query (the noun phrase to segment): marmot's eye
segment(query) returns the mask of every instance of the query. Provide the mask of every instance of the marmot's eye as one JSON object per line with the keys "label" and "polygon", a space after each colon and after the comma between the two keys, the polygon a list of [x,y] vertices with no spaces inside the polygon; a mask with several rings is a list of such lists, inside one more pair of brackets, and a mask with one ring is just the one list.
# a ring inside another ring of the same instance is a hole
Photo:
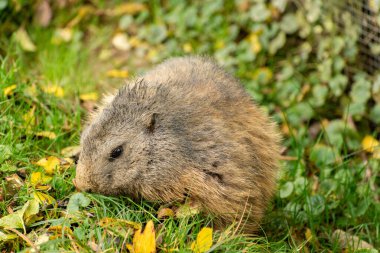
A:
{"label": "marmot's eye", "polygon": [[123,151],[123,147],[121,146],[116,147],[113,151],[112,149],[112,151],[109,158],[109,161],[112,161],[119,157],[122,153]]}

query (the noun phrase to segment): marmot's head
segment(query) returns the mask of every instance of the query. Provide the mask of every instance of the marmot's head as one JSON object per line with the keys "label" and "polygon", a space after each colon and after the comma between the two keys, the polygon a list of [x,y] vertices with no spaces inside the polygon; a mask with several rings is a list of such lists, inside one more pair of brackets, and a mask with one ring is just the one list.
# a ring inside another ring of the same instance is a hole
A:
{"label": "marmot's head", "polygon": [[[175,137],[175,128],[163,128],[165,113],[157,105],[154,100],[158,93],[164,91],[159,91],[159,87],[153,88],[142,82],[136,82],[129,86],[122,88],[117,95],[108,98],[106,103],[91,118],[90,123],[83,132],[81,138],[81,151],[76,171],[76,177],[73,182],[77,188],[84,191],[93,192],[109,195],[126,195],[133,198],[142,197],[149,200],[173,200],[184,196],[181,189],[185,187],[179,183],[180,172],[175,168],[181,168],[182,163],[190,165],[179,146]],[[165,190],[167,196],[161,192]]]}

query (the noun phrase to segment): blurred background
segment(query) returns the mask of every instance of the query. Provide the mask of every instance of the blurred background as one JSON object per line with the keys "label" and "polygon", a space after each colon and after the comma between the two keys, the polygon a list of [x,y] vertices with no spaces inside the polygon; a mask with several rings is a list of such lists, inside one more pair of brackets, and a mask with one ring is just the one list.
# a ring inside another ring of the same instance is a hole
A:
{"label": "blurred background", "polygon": [[[201,1],[156,0],[144,1],[60,0],[52,1],[0,0],[0,54],[3,60],[3,69],[13,65],[18,80],[28,86],[35,86],[83,109],[78,112],[81,116],[94,105],[87,100],[97,100],[100,94],[123,85],[126,79],[142,73],[153,65],[173,56],[192,55],[206,55],[215,58],[218,63],[239,78],[252,97],[277,121],[283,135],[283,171],[280,177],[279,191],[266,222],[268,235],[278,239],[286,234],[278,231],[287,231],[296,245],[306,237],[314,250],[321,250],[330,243],[331,234],[338,229],[354,234],[376,246],[380,246],[380,215],[379,193],[380,150],[379,146],[380,117],[380,0],[223,0]],[[91,98],[77,97],[89,93]],[[80,131],[69,132],[77,137]]]}

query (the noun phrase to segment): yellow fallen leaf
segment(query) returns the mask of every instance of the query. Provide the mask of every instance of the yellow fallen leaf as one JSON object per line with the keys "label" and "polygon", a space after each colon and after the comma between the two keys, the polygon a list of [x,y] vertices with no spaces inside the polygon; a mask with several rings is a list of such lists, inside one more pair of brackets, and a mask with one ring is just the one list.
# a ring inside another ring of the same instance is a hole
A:
{"label": "yellow fallen leaf", "polygon": [[37,191],[35,191],[32,195],[35,200],[39,202],[38,203],[45,205],[49,205],[55,203],[56,201],[53,197],[47,194]]}
{"label": "yellow fallen leaf", "polygon": [[98,100],[98,94],[95,92],[92,92],[90,93],[81,94],[80,96],[80,99],[84,101],[94,101]]}
{"label": "yellow fallen leaf", "polygon": [[104,218],[103,218],[97,223],[102,227],[107,227],[112,226],[115,224],[122,224],[137,230],[141,230],[141,224],[134,222],[122,219],[118,219],[106,217]]}
{"label": "yellow fallen leaf", "polygon": [[38,132],[34,135],[41,137],[45,137],[51,139],[55,139],[57,137],[55,133],[54,132],[46,131],[41,131],[39,132]]}
{"label": "yellow fallen leaf", "polygon": [[141,229],[137,230],[134,235],[133,240],[133,252],[136,253],[155,253],[156,251],[156,242],[154,224],[152,220],[150,220],[146,225],[144,230],[145,231],[141,232]]}
{"label": "yellow fallen leaf", "polygon": [[66,169],[70,167],[74,162],[74,160],[70,158],[63,158],[65,159],[60,159],[60,166],[62,169]]}
{"label": "yellow fallen leaf", "polygon": [[192,45],[189,43],[185,43],[182,48],[183,48],[184,52],[189,53],[193,51]]}
{"label": "yellow fallen leaf", "polygon": [[50,175],[52,175],[57,168],[58,170],[58,168],[60,164],[60,159],[56,157],[52,156],[48,156],[50,157],[40,159],[40,160],[35,163],[35,164],[44,168],[46,173]]}
{"label": "yellow fallen leaf", "polygon": [[129,39],[129,44],[133,47],[140,47],[141,45],[145,46],[145,43],[142,41],[136,36],[131,36]]}
{"label": "yellow fallen leaf", "polygon": [[31,175],[30,179],[30,183],[34,186],[41,184],[45,184],[49,183],[52,179],[52,177],[47,175],[43,175],[41,172],[33,172]]}
{"label": "yellow fallen leaf", "polygon": [[55,31],[50,43],[58,45],[62,43],[63,42],[69,42],[72,40],[73,36],[73,30],[70,28],[65,28],[61,29],[58,29]]}
{"label": "yellow fallen leaf", "polygon": [[34,106],[32,106],[32,107],[28,112],[23,115],[23,118],[27,126],[34,126],[36,122],[35,121],[35,115],[34,117],[36,107]]}
{"label": "yellow fallen leaf", "polygon": [[188,202],[184,204],[179,206],[180,207],[176,210],[175,215],[178,218],[184,218],[193,216],[199,214],[201,210],[201,207],[199,203],[195,202]]}
{"label": "yellow fallen leaf", "polygon": [[305,237],[307,241],[311,241],[313,238],[312,231],[308,228],[306,228],[305,235]]}
{"label": "yellow fallen leaf", "polygon": [[36,47],[32,40],[30,38],[28,34],[24,28],[19,28],[15,33],[14,35],[16,40],[24,51],[32,52],[36,51]]}
{"label": "yellow fallen leaf", "polygon": [[57,225],[53,226],[50,226],[48,229],[49,232],[53,232],[54,234],[54,232],[59,235],[63,235],[61,234],[66,233],[72,235],[73,235],[73,231],[72,231],[69,226],[68,228],[67,226],[62,227],[62,225]]}
{"label": "yellow fallen leaf", "polygon": [[157,218],[160,219],[164,217],[173,217],[174,215],[174,211],[172,209],[168,208],[162,208],[158,210],[157,214]]}
{"label": "yellow fallen leaf", "polygon": [[116,69],[107,71],[106,75],[109,77],[120,78],[127,78],[129,76],[129,72],[126,70],[114,70]]}
{"label": "yellow fallen leaf", "polygon": [[155,60],[158,55],[158,53],[159,53],[157,49],[153,48],[150,48],[148,51],[147,56],[146,56],[149,61],[151,61]]}
{"label": "yellow fallen leaf", "polygon": [[366,151],[373,154],[373,158],[378,159],[380,159],[380,142],[373,137],[369,135],[367,135],[363,138],[362,143],[362,149]]}
{"label": "yellow fallen leaf", "polygon": [[260,52],[262,48],[261,44],[259,40],[259,37],[257,33],[253,33],[249,35],[248,40],[250,44],[251,48],[252,51],[256,54]]}
{"label": "yellow fallen leaf", "polygon": [[57,97],[62,97],[64,96],[64,92],[63,88],[58,85],[50,84],[51,85],[42,86],[41,88],[45,93],[53,95]]}
{"label": "yellow fallen leaf", "polygon": [[128,14],[132,15],[147,9],[145,5],[141,3],[131,2],[129,3],[127,3],[121,4],[115,7],[112,12],[113,15],[121,15]]}
{"label": "yellow fallen leaf", "polygon": [[68,146],[70,147],[63,148],[61,151],[62,156],[67,157],[73,157],[79,155],[81,147],[79,146]]}
{"label": "yellow fallen leaf", "polygon": [[380,142],[373,137],[369,135],[367,135],[363,138],[362,143],[362,148],[366,151],[370,153],[373,153],[377,147],[380,148]]}
{"label": "yellow fallen leaf", "polygon": [[117,49],[123,51],[128,51],[131,47],[131,45],[129,41],[128,36],[124,33],[117,33],[112,39],[112,45]]}
{"label": "yellow fallen leaf", "polygon": [[215,43],[214,47],[216,48],[214,49],[221,49],[225,48],[225,42],[222,40],[217,40]]}
{"label": "yellow fallen leaf", "polygon": [[378,13],[380,8],[380,4],[378,0],[368,0],[368,6],[371,10],[372,11],[377,14]]}
{"label": "yellow fallen leaf", "polygon": [[3,89],[3,93],[5,97],[6,96],[12,95],[14,90],[16,89],[17,85],[15,84],[10,86],[9,86]]}
{"label": "yellow fallen leaf", "polygon": [[24,89],[24,94],[30,97],[36,98],[37,94],[37,90],[36,83],[35,85],[34,83],[30,85]]}
{"label": "yellow fallen leaf", "polygon": [[84,5],[79,8],[77,16],[76,16],[68,23],[66,27],[69,28],[70,28],[77,25],[83,18],[89,14],[93,13],[95,10],[95,8],[89,5]]}
{"label": "yellow fallen leaf", "polygon": [[272,79],[273,75],[272,70],[266,67],[262,67],[257,69],[256,69],[253,74],[253,79],[259,81],[261,83],[266,84]]}
{"label": "yellow fallen leaf", "polygon": [[191,245],[191,250],[196,253],[202,253],[207,251],[211,248],[212,244],[212,232],[213,232],[212,228],[207,227],[203,227],[199,233],[198,233],[196,241],[194,241]]}

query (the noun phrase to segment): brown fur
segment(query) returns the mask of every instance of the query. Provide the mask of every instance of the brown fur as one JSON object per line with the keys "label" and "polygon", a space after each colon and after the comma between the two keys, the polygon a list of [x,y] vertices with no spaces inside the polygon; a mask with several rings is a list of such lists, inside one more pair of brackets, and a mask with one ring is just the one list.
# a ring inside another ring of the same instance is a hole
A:
{"label": "brown fur", "polygon": [[[82,150],[77,168],[75,183],[79,189],[113,195],[126,195],[131,197],[163,202],[180,201],[186,196],[201,204],[204,210],[217,216],[220,224],[226,225],[241,218],[245,224],[245,231],[255,231],[274,192],[279,156],[279,135],[274,125],[260,109],[252,103],[250,96],[244,91],[238,81],[207,59],[196,57],[187,57],[168,60],[124,87],[101,108],[99,112],[91,117],[91,121],[83,133],[81,139]],[[109,161],[110,152],[119,145],[123,145],[124,150],[121,156],[113,161]]]}

